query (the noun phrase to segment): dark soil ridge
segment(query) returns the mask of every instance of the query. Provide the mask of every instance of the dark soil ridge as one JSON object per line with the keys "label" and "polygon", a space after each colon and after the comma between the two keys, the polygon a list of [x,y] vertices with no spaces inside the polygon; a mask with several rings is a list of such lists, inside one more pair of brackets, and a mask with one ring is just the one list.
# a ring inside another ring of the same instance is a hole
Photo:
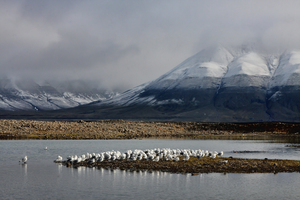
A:
{"label": "dark soil ridge", "polygon": [[193,175],[200,173],[274,173],[274,174],[282,172],[300,172],[300,161],[292,160],[268,159],[243,159],[228,157],[219,157],[215,158],[205,157],[199,159],[195,157],[190,157],[189,161],[183,161],[181,156],[180,161],[170,161],[160,160],[157,162],[147,160],[133,161],[122,160],[97,162],[90,164],[86,161],[74,164],[66,161],[61,163],[67,167],[72,167],[77,168],[82,166],[87,167],[94,167],[99,169],[103,168],[109,170],[116,170],[114,169],[124,170],[132,172],[146,171],[150,172],[157,171],[175,173],[190,173]]}
{"label": "dark soil ridge", "polygon": [[215,138],[238,137],[265,136],[299,136],[300,128],[300,123],[283,123],[279,122],[261,123],[210,123],[188,122],[148,122],[136,121],[114,120],[86,121],[81,120],[77,122],[55,121],[14,120],[0,120],[0,139],[123,139],[146,138],[161,138],[165,137],[184,138]]}

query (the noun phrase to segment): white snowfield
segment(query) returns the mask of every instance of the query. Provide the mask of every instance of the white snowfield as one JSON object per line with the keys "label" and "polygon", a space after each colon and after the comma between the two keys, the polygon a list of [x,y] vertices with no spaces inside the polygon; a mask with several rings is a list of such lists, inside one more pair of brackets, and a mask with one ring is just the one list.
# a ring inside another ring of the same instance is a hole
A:
{"label": "white snowfield", "polygon": [[[205,49],[194,55],[183,62],[165,74],[153,81],[146,83],[124,93],[115,98],[99,103],[98,105],[104,104],[125,105],[145,103],[154,105],[163,104],[170,102],[176,102],[181,103],[181,99],[171,99],[168,101],[165,100],[160,102],[155,100],[154,96],[148,95],[142,97],[138,96],[145,91],[158,90],[162,91],[184,89],[216,89],[216,91],[223,87],[257,87],[265,89],[267,91],[275,87],[290,86],[300,86],[300,51],[291,51],[276,55],[266,54],[262,54],[250,48],[248,50],[235,48],[226,48],[221,46]],[[281,94],[277,92],[273,98]]]}

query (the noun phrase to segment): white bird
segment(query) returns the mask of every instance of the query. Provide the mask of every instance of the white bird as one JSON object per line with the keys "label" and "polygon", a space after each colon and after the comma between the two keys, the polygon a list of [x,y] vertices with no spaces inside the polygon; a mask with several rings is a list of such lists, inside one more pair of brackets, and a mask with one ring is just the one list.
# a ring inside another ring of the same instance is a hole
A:
{"label": "white bird", "polygon": [[57,159],[53,162],[61,162],[63,160],[61,156],[58,155]]}
{"label": "white bird", "polygon": [[47,146],[46,145],[45,150],[47,150]]}
{"label": "white bird", "polygon": [[171,160],[173,159],[172,155],[168,154],[166,158],[167,162],[169,160]]}
{"label": "white bird", "polygon": [[125,160],[126,158],[126,154],[124,153],[122,154],[121,154],[120,158],[121,160]]}
{"label": "white bird", "polygon": [[190,157],[188,154],[184,154],[184,159],[182,160],[187,161],[188,161]]}
{"label": "white bird", "polygon": [[86,163],[91,164],[95,163],[95,159],[93,158]]}
{"label": "white bird", "polygon": [[134,156],[130,159],[133,161],[136,161],[137,159],[138,158]]}
{"label": "white bird", "polygon": [[202,156],[201,154],[197,154],[197,158],[199,159],[203,157]]}
{"label": "white bird", "polygon": [[162,153],[159,154],[160,159],[162,159],[164,156],[164,154]]}
{"label": "white bird", "polygon": [[177,161],[175,162],[179,161],[179,157],[175,156],[173,159],[173,161]]}
{"label": "white bird", "polygon": [[137,158],[137,160],[142,160],[143,158],[142,154],[141,156],[140,154]]}
{"label": "white bird", "polygon": [[220,152],[216,155],[221,156],[223,155],[223,151]]}
{"label": "white bird", "polygon": [[78,163],[82,162],[82,157],[80,155],[77,159],[77,163]]}
{"label": "white bird", "polygon": [[104,160],[104,156],[100,156],[97,161],[99,162],[103,162]]}
{"label": "white bird", "polygon": [[158,162],[159,160],[159,156],[156,156],[153,160],[154,162]]}
{"label": "white bird", "polygon": [[27,161],[27,156],[26,156],[19,161],[20,162],[26,163]]}
{"label": "white bird", "polygon": [[111,158],[111,157],[110,153],[106,152],[105,151],[104,157],[105,155],[105,159],[110,160]]}
{"label": "white bird", "polygon": [[148,160],[153,160],[155,157],[155,155],[151,154],[148,156]]}
{"label": "white bird", "polygon": [[209,153],[207,149],[205,152],[205,156],[209,156]]}
{"label": "white bird", "polygon": [[116,160],[117,156],[116,158],[116,155],[112,155],[114,156],[111,156],[111,160],[113,161]]}

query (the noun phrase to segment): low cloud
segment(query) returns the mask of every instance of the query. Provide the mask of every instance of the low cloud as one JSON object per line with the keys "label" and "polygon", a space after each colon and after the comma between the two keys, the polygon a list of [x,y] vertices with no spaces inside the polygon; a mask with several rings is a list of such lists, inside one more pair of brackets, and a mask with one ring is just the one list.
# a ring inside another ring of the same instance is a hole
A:
{"label": "low cloud", "polygon": [[300,21],[300,14],[298,10],[300,2],[295,0],[280,1],[275,0],[255,1],[224,0],[204,1],[135,1],[131,0],[123,1],[42,1],[25,0],[21,1],[1,1],[0,6],[0,72],[9,76],[33,78],[39,81],[46,80],[77,79],[97,81],[100,87],[113,89],[118,87],[124,90],[154,79],[171,69],[190,56],[204,48],[216,44],[230,45],[253,44],[259,44],[260,48],[270,52],[291,49],[300,49],[299,27]]}

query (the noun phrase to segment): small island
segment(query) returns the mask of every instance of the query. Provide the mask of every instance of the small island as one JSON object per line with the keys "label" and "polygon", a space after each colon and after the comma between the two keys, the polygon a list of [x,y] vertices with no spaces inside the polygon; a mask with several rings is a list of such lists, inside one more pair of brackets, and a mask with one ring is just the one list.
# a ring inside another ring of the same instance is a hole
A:
{"label": "small island", "polygon": [[149,171],[147,172],[157,171],[175,173],[184,173],[182,174],[190,173],[195,176],[199,173],[272,173],[276,174],[280,172],[300,172],[300,161],[294,160],[267,159],[246,159],[227,157],[222,157],[222,153],[193,150],[168,151],[166,154],[158,151],[144,151],[139,150],[137,153],[132,152],[120,154],[118,157],[116,152],[110,153],[104,152],[100,154],[92,154],[80,156],[71,156],[66,160],[62,160],[62,157],[59,156],[54,162],[61,164],[67,167],[72,167],[76,168],[84,166],[85,167],[91,167],[108,169],[112,170],[116,169],[130,171]]}

